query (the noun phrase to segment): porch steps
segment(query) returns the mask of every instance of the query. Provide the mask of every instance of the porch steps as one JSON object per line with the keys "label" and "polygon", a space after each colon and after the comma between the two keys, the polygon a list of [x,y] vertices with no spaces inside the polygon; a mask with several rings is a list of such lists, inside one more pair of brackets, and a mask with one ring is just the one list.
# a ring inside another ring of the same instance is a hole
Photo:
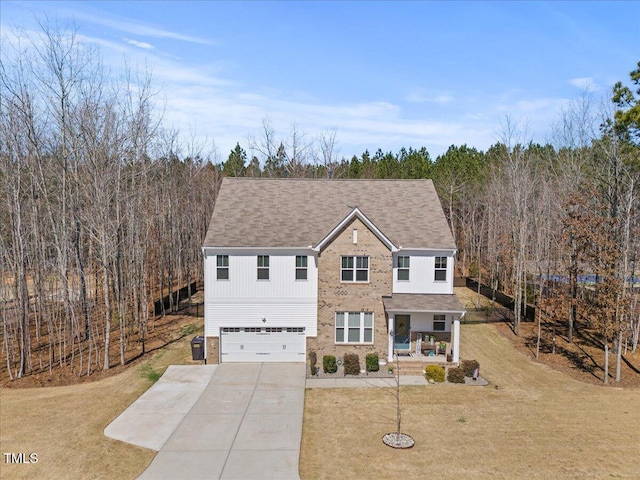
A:
{"label": "porch steps", "polygon": [[[446,364],[446,362],[439,363],[431,362],[428,363],[419,361],[400,361],[400,375],[424,375],[424,367],[427,365],[440,365],[444,367]],[[394,370],[396,367],[395,361],[394,363]]]}

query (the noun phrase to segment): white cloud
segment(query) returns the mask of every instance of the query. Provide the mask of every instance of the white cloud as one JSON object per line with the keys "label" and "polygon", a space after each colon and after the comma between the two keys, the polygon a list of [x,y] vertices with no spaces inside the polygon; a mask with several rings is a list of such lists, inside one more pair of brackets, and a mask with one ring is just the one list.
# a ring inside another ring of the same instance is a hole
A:
{"label": "white cloud", "polygon": [[149,43],[145,42],[143,42],[131,39],[124,38],[123,40],[129,44],[142,49],[151,50],[155,49],[155,47]]}
{"label": "white cloud", "polygon": [[209,45],[213,44],[210,40],[183,34],[147,25],[141,22],[134,22],[122,17],[118,17],[111,15],[95,15],[79,11],[72,12],[74,18],[106,27],[119,31],[140,36],[145,36],[157,38],[167,38],[196,44]]}

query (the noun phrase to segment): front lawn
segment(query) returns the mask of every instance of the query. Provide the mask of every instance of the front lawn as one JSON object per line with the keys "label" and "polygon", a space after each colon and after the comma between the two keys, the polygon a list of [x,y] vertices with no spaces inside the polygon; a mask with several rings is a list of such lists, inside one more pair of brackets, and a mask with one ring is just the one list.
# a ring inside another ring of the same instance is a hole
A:
{"label": "front lawn", "polygon": [[395,430],[396,419],[393,389],[306,389],[300,473],[302,479],[363,478],[439,478],[637,478],[637,457],[640,446],[640,416],[637,411],[640,400],[640,390],[607,388],[578,382],[561,373],[534,362],[514,349],[511,343],[496,332],[493,325],[463,325],[461,352],[480,362],[480,374],[491,382],[485,387],[442,384],[424,387],[403,387],[401,391],[403,432],[415,438],[415,446],[408,450],[393,450],[382,443],[382,435]]}

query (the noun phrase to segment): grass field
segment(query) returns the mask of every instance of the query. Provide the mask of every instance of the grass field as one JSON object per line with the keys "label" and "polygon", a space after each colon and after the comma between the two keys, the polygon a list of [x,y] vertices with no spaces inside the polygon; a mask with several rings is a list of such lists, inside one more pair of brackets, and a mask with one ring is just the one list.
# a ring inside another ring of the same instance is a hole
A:
{"label": "grass field", "polygon": [[407,479],[424,478],[452,479],[511,478],[565,479],[640,478],[640,390],[608,388],[581,383],[543,365],[535,363],[514,349],[510,342],[495,332],[494,325],[463,325],[461,351],[480,362],[481,375],[492,383],[486,388],[444,384],[425,387],[406,387],[401,390],[402,416],[402,431],[415,439],[415,446],[408,450],[395,450],[383,445],[382,435],[396,430],[395,399],[388,389],[307,389],[306,394],[300,471],[302,480],[344,478],[382,479],[391,477]]}
{"label": "grass field", "polygon": [[104,428],[144,392],[164,371],[168,365],[196,363],[191,361],[190,336],[163,348],[149,360],[122,373],[99,381],[68,386],[19,389],[0,388],[0,448],[2,452],[37,454],[37,463],[25,464],[9,464],[0,456],[0,479],[22,478],[35,479],[134,479],[148,466],[155,455],[153,451],[110,439],[103,435]]}
{"label": "grass field", "polygon": [[[515,349],[492,325],[463,325],[461,350],[466,358],[475,358],[481,363],[481,375],[492,383],[487,387],[470,387],[459,385],[437,385],[425,387],[403,387],[401,391],[403,431],[415,438],[416,446],[409,450],[394,450],[382,444],[382,435],[395,430],[395,400],[390,389],[310,389],[306,391],[300,473],[303,480],[343,478],[347,479],[418,478],[537,478],[544,479],[581,478],[640,478],[640,389],[621,389],[581,383],[564,374],[532,361]],[[189,336],[166,347],[144,364],[100,381],[70,386],[23,389],[0,388],[0,451],[38,454],[38,464],[8,465],[0,458],[0,478],[77,479],[92,478],[131,479],[140,474],[153,458],[155,452],[105,438],[103,429],[145,390],[168,364],[191,364]]]}

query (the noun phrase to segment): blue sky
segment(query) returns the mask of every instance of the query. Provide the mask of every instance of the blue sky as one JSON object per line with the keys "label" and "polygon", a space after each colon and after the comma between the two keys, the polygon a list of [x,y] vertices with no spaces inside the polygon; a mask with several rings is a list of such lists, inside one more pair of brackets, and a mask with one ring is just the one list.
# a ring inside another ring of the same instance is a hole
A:
{"label": "blue sky", "polygon": [[525,139],[543,143],[551,139],[551,127],[559,118],[559,112],[588,87],[597,101],[609,97],[613,84],[619,80],[628,82],[628,75],[640,59],[640,2],[336,2],[168,2],[137,1],[79,2],[0,1],[0,27],[4,38],[14,26],[37,31],[36,19],[48,18],[62,24],[74,21],[81,39],[98,46],[105,65],[116,73],[126,59],[131,65],[148,65],[152,71],[158,109],[163,110],[165,123],[179,129],[185,140],[195,137],[201,145],[215,143],[223,161],[238,141],[248,151],[250,135],[260,136],[263,120],[268,118],[278,137],[286,141],[294,127],[311,140],[324,131],[336,129],[338,154],[348,158],[367,149],[397,152],[402,147],[426,147],[434,158],[452,144],[466,144],[484,150],[501,138],[507,116],[519,126]]}

